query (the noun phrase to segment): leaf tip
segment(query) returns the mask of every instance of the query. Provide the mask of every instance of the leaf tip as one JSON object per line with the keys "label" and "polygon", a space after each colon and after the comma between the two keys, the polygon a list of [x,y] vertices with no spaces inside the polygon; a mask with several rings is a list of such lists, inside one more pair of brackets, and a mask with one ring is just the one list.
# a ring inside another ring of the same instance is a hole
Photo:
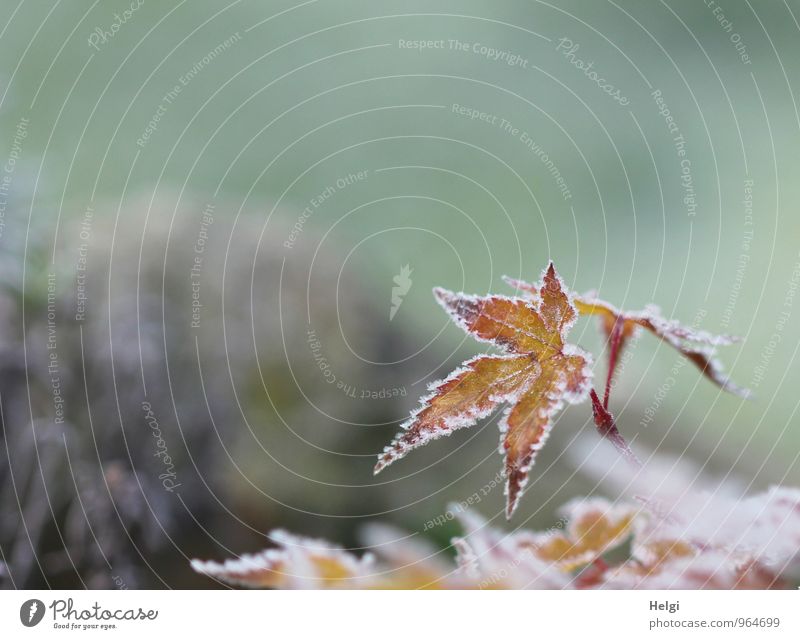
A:
{"label": "leaf tip", "polygon": [[511,520],[514,513],[516,509],[518,504],[518,500],[514,499],[513,501],[509,498],[506,505],[505,514],[506,520]]}
{"label": "leaf tip", "polygon": [[373,476],[377,475],[394,461],[396,459],[387,451],[385,451],[378,456],[378,460],[373,469]]}
{"label": "leaf tip", "polygon": [[455,293],[447,289],[440,287],[434,287],[432,290],[434,296],[438,303],[447,309],[451,306],[453,302],[456,297]]}
{"label": "leaf tip", "polygon": [[729,382],[724,389],[733,394],[745,400],[751,401],[756,399],[756,395],[754,391],[749,388],[745,387],[740,387],[733,384],[734,383]]}
{"label": "leaf tip", "polygon": [[507,520],[510,520],[517,508],[520,499],[527,483],[527,471],[513,465],[509,465],[508,460],[505,471],[506,479],[505,487],[506,503],[505,515]]}

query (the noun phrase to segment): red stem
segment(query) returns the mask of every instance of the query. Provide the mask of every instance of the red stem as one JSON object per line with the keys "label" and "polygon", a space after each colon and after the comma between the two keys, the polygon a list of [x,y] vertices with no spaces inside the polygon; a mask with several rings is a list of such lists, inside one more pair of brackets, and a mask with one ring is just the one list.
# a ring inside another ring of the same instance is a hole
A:
{"label": "red stem", "polygon": [[610,350],[607,377],[603,401],[603,408],[607,410],[608,408],[612,383],[619,353],[619,348],[623,332],[624,320],[618,316],[615,320],[614,325],[610,334],[609,339]]}

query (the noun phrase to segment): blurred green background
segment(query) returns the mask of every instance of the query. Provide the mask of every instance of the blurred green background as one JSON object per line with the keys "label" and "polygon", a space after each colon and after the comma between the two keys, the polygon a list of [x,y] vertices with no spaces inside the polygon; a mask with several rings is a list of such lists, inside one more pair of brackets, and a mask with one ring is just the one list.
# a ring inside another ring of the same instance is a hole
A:
{"label": "blurred green background", "polygon": [[[374,517],[420,533],[426,523],[492,480],[500,468],[495,419],[430,445],[373,479],[371,465],[427,387],[481,348],[452,326],[429,292],[434,285],[475,293],[508,292],[502,274],[535,280],[550,258],[573,290],[591,290],[625,309],[658,303],[669,317],[745,340],[720,354],[734,380],[756,391],[751,402],[722,394],[688,366],[673,374],[678,354],[646,336],[632,350],[611,401],[623,433],[641,447],[690,457],[712,473],[740,477],[749,489],[800,482],[797,353],[800,323],[793,294],[800,279],[799,192],[800,2],[784,2],[398,2],[166,2],[12,1],[5,3],[0,21],[0,161],[4,161],[0,245],[5,276],[2,309],[3,505],[11,514],[0,533],[7,585],[60,585],[207,586],[187,569],[186,556],[222,557],[263,547],[263,533],[276,525],[357,546],[359,524]],[[503,490],[494,489],[475,507],[502,526],[547,526],[561,502],[595,487],[563,453],[577,435],[593,431],[587,404],[566,409],[533,471],[531,484],[512,523],[502,523]],[[182,488],[166,492],[141,402],[152,404]],[[48,346],[48,302],[54,302],[65,421],[55,419]],[[573,341],[594,352],[603,378],[603,344],[592,323],[582,320],[572,332]],[[407,293],[391,321],[393,280],[407,264],[412,270]],[[83,257],[87,291],[85,318],[75,319]],[[445,525],[425,532],[444,545],[454,530]],[[202,305],[199,326],[192,326],[192,293]],[[653,424],[640,425],[647,407],[657,408]],[[55,302],[47,298],[49,273],[55,278]],[[196,289],[190,270],[202,254]]]}

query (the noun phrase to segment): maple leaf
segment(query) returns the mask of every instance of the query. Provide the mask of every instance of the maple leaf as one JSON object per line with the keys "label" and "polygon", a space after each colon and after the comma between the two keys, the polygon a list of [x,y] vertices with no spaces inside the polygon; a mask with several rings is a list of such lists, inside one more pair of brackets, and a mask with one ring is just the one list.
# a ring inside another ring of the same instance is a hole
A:
{"label": "maple leaf", "polygon": [[270,539],[279,547],[266,549],[256,554],[246,554],[223,562],[192,560],[191,566],[197,572],[232,584],[254,588],[304,589],[311,588],[350,588],[369,585],[371,570],[374,559],[370,554],[359,558],[336,546],[325,541],[296,536],[281,530],[270,532]]}
{"label": "maple leaf", "polygon": [[552,427],[552,419],[564,402],[577,403],[586,397],[591,376],[589,355],[565,342],[566,334],[578,315],[551,261],[533,301],[502,296],[477,297],[434,288],[435,297],[457,324],[480,341],[495,345],[503,351],[503,355],[480,355],[466,362],[448,377],[430,387],[430,394],[422,399],[420,407],[402,427],[403,431],[383,451],[375,468],[376,473],[414,449],[432,440],[472,425],[502,405],[506,407],[500,426],[502,432],[500,450],[505,456],[507,517],[511,516],[524,489],[537,453],[545,443]]}
{"label": "maple leaf", "polygon": [[341,590],[346,589],[457,589],[475,587],[472,583],[465,580],[450,562],[440,558],[441,551],[424,540],[387,526],[373,523],[362,529],[362,535],[370,551],[359,556],[327,541],[302,537],[280,530],[273,530],[268,537],[278,546],[220,562],[193,559],[190,566],[198,573],[229,584],[252,588]]}
{"label": "maple leaf", "polygon": [[[643,328],[658,337],[677,350],[690,361],[710,380],[724,390],[745,398],[750,397],[750,391],[735,384],[724,373],[720,363],[714,358],[716,346],[730,345],[739,341],[738,337],[727,335],[715,335],[683,325],[676,321],[664,318],[656,305],[649,305],[642,311],[621,311],[609,303],[599,299],[592,294],[574,296],[572,301],[577,311],[582,315],[598,316],[601,329],[611,345],[609,352],[609,366],[604,407],[608,407],[608,394],[618,358],[627,342]],[[539,294],[537,287],[522,280],[504,277],[508,284],[536,299]]]}
{"label": "maple leaf", "polygon": [[463,535],[452,539],[452,544],[456,551],[456,564],[469,587],[484,589],[558,589],[569,588],[571,579],[559,566],[538,557],[534,551],[534,535],[527,531],[510,533],[491,527],[484,518],[472,511],[461,511],[457,517],[463,529]]}
{"label": "maple leaf", "polygon": [[570,571],[595,561],[608,551],[621,545],[632,534],[634,521],[639,509],[627,504],[613,504],[601,498],[579,500],[567,505],[563,510],[567,513],[569,524],[566,534],[552,531],[535,536],[533,542],[535,553],[540,559],[558,564],[564,571]]}
{"label": "maple leaf", "polygon": [[706,589],[715,590],[742,589],[746,590],[781,589],[787,588],[786,582],[768,567],[753,560],[742,561],[729,553],[714,549],[701,551],[694,555],[677,555],[654,568],[650,568],[633,561],[628,562],[608,572],[603,583],[599,587],[607,589],[629,589],[662,590],[666,589],[697,590]]}
{"label": "maple leaf", "polygon": [[533,588],[564,589],[679,589],[789,588],[800,563],[800,488],[774,487],[767,492],[736,500],[711,498],[712,508],[697,508],[696,498],[680,506],[673,523],[637,504],[594,497],[573,500],[562,509],[568,522],[564,531],[564,518],[547,531],[505,531],[492,527],[482,516],[457,504],[450,505],[464,532],[451,540],[456,553],[454,566],[438,549],[416,534],[407,534],[388,526],[371,523],[363,532],[366,553],[359,556],[327,542],[274,531],[269,536],[277,547],[223,562],[192,560],[192,567],[201,574],[236,585],[287,589],[410,588],[479,589]]}

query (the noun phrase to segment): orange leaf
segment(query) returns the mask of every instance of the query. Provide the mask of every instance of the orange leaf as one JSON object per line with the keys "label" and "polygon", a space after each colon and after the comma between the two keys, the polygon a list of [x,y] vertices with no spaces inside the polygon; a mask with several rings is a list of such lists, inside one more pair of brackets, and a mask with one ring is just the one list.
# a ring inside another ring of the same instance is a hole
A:
{"label": "orange leaf", "polygon": [[370,584],[372,558],[369,554],[359,558],[338,547],[321,540],[300,537],[278,530],[271,533],[270,537],[279,547],[264,550],[256,554],[248,554],[222,562],[192,560],[191,565],[196,572],[232,584],[254,588],[302,589],[313,588],[355,588]]}
{"label": "orange leaf", "polygon": [[481,341],[488,342],[504,350],[504,355],[483,355],[470,360],[444,380],[432,385],[430,394],[421,400],[421,406],[403,426],[403,430],[379,457],[376,473],[414,449],[434,439],[472,425],[501,405],[507,405],[501,424],[501,449],[505,456],[507,516],[511,516],[523,491],[536,455],[548,438],[554,416],[564,402],[575,403],[586,398],[590,380],[589,355],[563,341],[577,314],[551,262],[545,273],[535,301],[499,296],[479,297],[435,289],[436,298],[458,325]]}
{"label": "orange leaf", "polygon": [[591,499],[575,503],[568,507],[570,523],[566,533],[544,533],[534,538],[535,553],[541,560],[557,563],[563,570],[570,571],[593,562],[606,552],[622,544],[632,534],[634,520],[637,514],[637,509],[626,504],[614,505],[602,499]]}

